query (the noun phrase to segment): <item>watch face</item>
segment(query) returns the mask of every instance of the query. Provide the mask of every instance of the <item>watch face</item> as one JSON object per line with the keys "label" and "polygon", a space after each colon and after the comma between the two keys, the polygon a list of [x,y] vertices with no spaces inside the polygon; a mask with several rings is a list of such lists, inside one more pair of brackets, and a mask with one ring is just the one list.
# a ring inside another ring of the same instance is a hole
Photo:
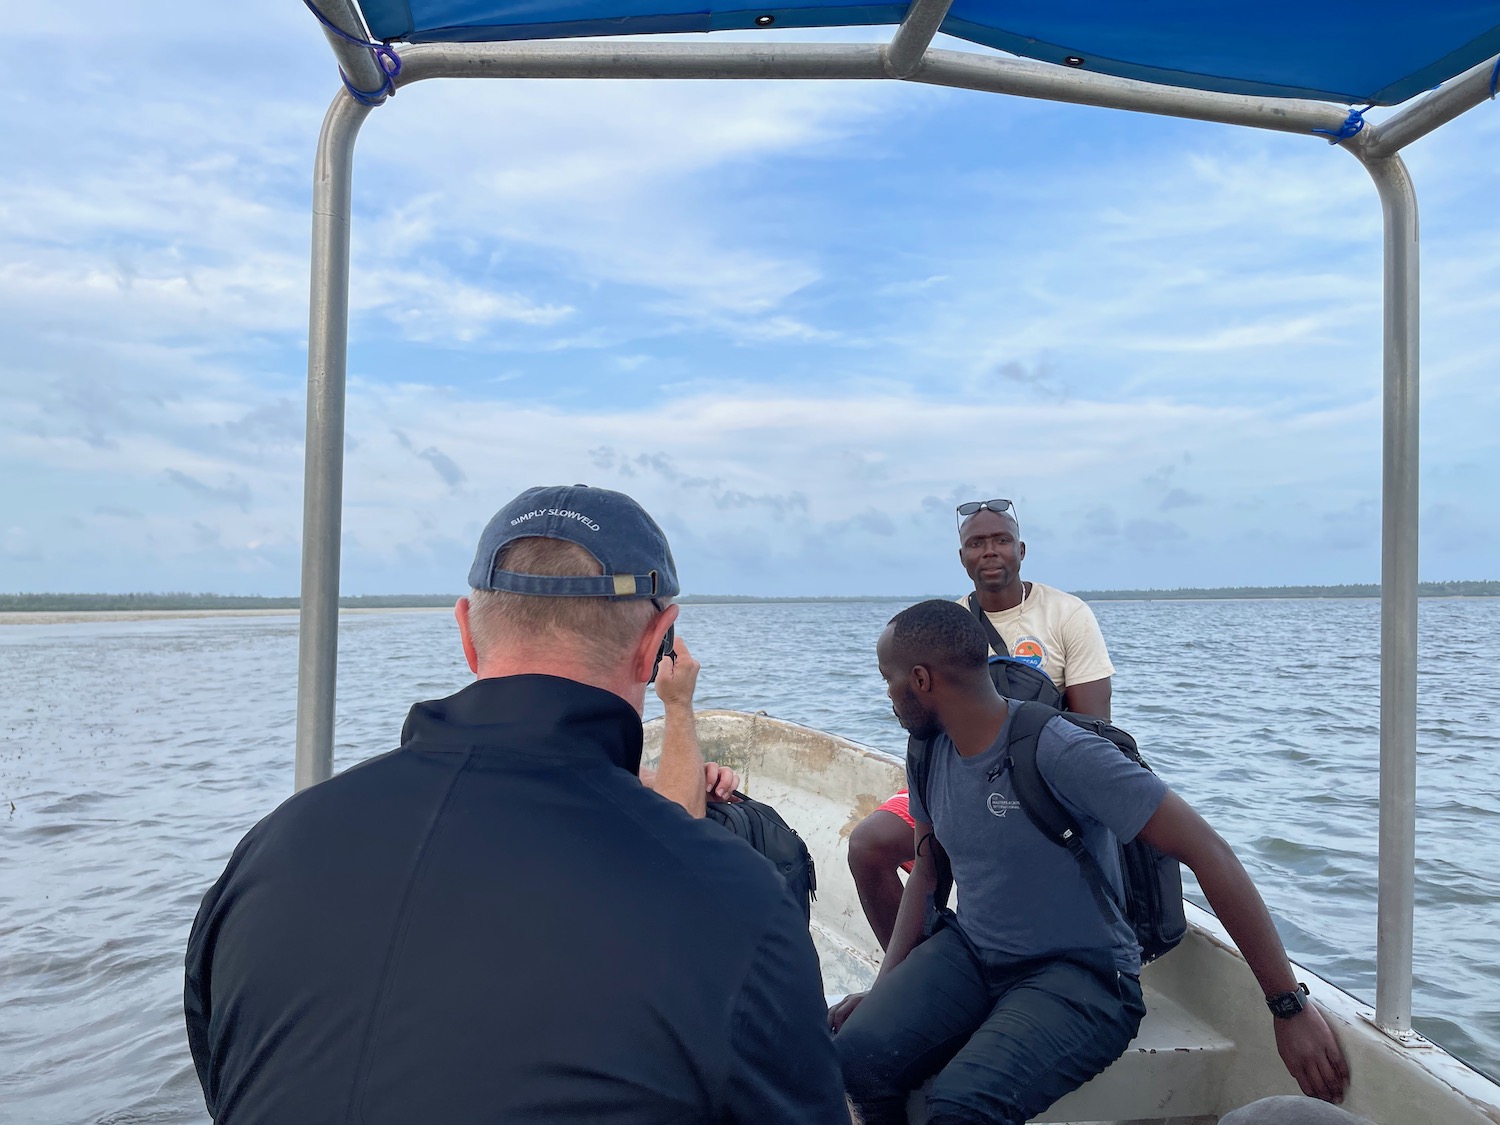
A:
{"label": "watch face", "polygon": [[1300,986],[1299,990],[1280,994],[1267,998],[1268,1007],[1277,1018],[1288,1019],[1300,1013],[1305,1006],[1303,999],[1305,992]]}

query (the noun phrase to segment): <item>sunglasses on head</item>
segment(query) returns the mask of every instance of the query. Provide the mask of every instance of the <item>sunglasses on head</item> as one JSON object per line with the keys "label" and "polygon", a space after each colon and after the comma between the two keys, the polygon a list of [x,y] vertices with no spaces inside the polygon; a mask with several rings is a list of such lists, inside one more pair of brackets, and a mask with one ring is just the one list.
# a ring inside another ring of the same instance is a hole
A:
{"label": "sunglasses on head", "polygon": [[1014,506],[1012,501],[1008,499],[989,499],[991,500],[973,501],[959,504],[956,509],[957,517],[961,524],[963,519],[974,515],[983,510],[988,510],[997,513],[1003,513],[1010,511],[1014,517]]}

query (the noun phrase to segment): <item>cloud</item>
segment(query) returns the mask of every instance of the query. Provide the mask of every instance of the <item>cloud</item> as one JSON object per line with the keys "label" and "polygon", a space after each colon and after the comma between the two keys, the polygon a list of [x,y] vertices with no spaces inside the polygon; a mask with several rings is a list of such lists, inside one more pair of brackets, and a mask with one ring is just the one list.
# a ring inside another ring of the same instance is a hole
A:
{"label": "cloud", "polygon": [[1153,352],[1202,353],[1217,353],[1249,349],[1263,349],[1279,345],[1310,342],[1316,339],[1329,342],[1324,332],[1330,324],[1325,318],[1312,316],[1294,316],[1262,320],[1254,323],[1232,325],[1206,331],[1199,329],[1189,332],[1178,330],[1163,334],[1134,335],[1126,333],[1119,338],[1122,346]]}
{"label": "cloud", "polygon": [[[784,494],[752,494],[736,490],[729,490],[715,495],[714,502],[724,508],[731,510],[741,510],[753,508],[763,508],[779,519],[784,520],[794,515],[806,513],[808,509],[808,497],[800,492]],[[862,526],[871,527],[873,515],[862,518]]]}
{"label": "cloud", "polygon": [[496,292],[430,273],[385,271],[377,270],[373,275],[362,307],[368,312],[380,312],[409,339],[420,342],[471,343],[482,339],[501,325],[552,326],[570,317],[576,311],[568,305],[541,303],[520,294]]}
{"label": "cloud", "polygon": [[610,446],[602,446],[588,451],[589,459],[596,468],[629,479],[645,474],[657,476],[683,489],[700,489],[717,490],[724,487],[719,479],[690,475],[678,470],[669,456],[664,452],[630,454],[621,452]]}
{"label": "cloud", "polygon": [[467,476],[454,460],[434,447],[429,447],[416,456],[427,462],[450,489],[457,489],[467,480]]}
{"label": "cloud", "polygon": [[1142,483],[1150,488],[1159,489],[1165,489],[1170,488],[1177,469],[1176,464],[1167,464],[1160,467],[1142,479]]}
{"label": "cloud", "polygon": [[725,487],[722,477],[691,474],[678,468],[672,457],[663,452],[627,454],[610,447],[601,447],[588,451],[589,460],[599,470],[628,480],[648,476],[658,478],[685,492],[703,492],[705,501],[718,513],[759,509],[770,513],[779,519],[785,519],[796,513],[807,511],[807,497],[800,492],[782,493],[756,493]]}
{"label": "cloud", "polygon": [[[889,479],[889,456],[881,452],[865,450],[860,451],[850,450],[841,450],[839,455],[848,471],[859,475],[869,482],[883,482]],[[935,498],[924,498],[924,506]]]}
{"label": "cloud", "polygon": [[280,397],[273,401],[251,408],[238,418],[224,423],[223,428],[232,439],[254,445],[286,446],[293,445],[300,446],[304,436],[304,420],[296,404],[288,397]]}
{"label": "cloud", "polygon": [[1126,523],[1123,530],[1125,540],[1135,548],[1144,552],[1152,552],[1161,550],[1187,539],[1189,534],[1183,527],[1173,521],[1145,518],[1137,518]]}
{"label": "cloud", "polygon": [[1161,511],[1168,511],[1198,505],[1206,502],[1207,497],[1200,493],[1193,492],[1180,488],[1171,488],[1161,501],[1159,507]]}
{"label": "cloud", "polygon": [[[512,249],[511,261],[547,262],[593,284],[645,286],[661,294],[659,313],[754,339],[804,340],[822,338],[826,330],[780,308],[786,300],[819,280],[823,272],[783,220],[784,201],[774,192],[747,208],[716,192],[726,175],[773,155],[807,155],[837,144],[878,117],[889,94],[825,87],[704,83],[687,99],[669,85],[621,82],[553,84],[544,100],[524,84],[472,84],[420,90],[429,115],[466,121],[465,130],[426,129],[403,135],[397,162],[377,145],[371,170],[388,184],[393,205],[376,221],[431,251],[472,245],[475,230],[491,230]],[[440,196],[422,169],[463,167],[465,175],[444,177]]]}
{"label": "cloud", "polygon": [[887,513],[871,508],[851,516],[845,523],[846,527],[872,535],[884,537],[895,537],[898,533],[897,523]]}
{"label": "cloud", "polygon": [[212,503],[233,505],[244,512],[249,512],[251,504],[251,493],[248,483],[231,475],[223,486],[210,485],[188,474],[169,467],[164,473],[170,481],[195,495]]}
{"label": "cloud", "polygon": [[1084,514],[1079,531],[1079,538],[1091,540],[1111,539],[1121,534],[1118,516],[1110,505],[1096,505],[1089,508]]}
{"label": "cloud", "polygon": [[880,286],[876,291],[879,296],[895,297],[906,296],[922,293],[949,280],[946,275],[937,274],[922,278],[902,281],[892,281]]}
{"label": "cloud", "polygon": [[920,498],[921,509],[930,515],[941,513],[946,514],[955,519],[956,527],[956,508],[958,504],[978,498],[981,490],[975,486],[964,484],[953,487],[946,495],[926,495]]}
{"label": "cloud", "polygon": [[1319,547],[1336,551],[1349,551],[1373,548],[1379,541],[1380,526],[1378,504],[1372,499],[1361,499],[1347,507],[1323,512],[1320,516],[1316,541]]}
{"label": "cloud", "polygon": [[1473,554],[1479,552],[1493,552],[1500,541],[1495,526],[1479,517],[1470,505],[1450,502],[1441,502],[1427,506],[1421,517],[1421,533],[1423,537],[1423,550],[1439,554]]}
{"label": "cloud", "polygon": [[1034,390],[1044,397],[1064,401],[1069,397],[1070,391],[1066,383],[1056,378],[1052,363],[1045,357],[1030,366],[1015,360],[1007,361],[996,366],[993,373],[1001,380],[1024,388]]}

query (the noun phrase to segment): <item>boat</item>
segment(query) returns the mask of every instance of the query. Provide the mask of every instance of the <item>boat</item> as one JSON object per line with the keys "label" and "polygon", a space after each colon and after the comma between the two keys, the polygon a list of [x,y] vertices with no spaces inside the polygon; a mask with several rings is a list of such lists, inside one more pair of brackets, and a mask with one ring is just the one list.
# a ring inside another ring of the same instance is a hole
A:
{"label": "boat", "polygon": [[[881,5],[814,0],[778,7],[712,7],[667,0],[542,0],[525,6],[496,0],[303,0],[322,25],[343,78],[324,119],[315,163],[295,783],[299,789],[331,776],[336,674],[353,151],[360,127],[369,114],[411,83],[439,78],[538,79],[779,79],[909,82],[1216,122],[1301,135],[1359,159],[1377,188],[1383,213],[1384,265],[1379,892],[1376,998],[1370,1009],[1309,972],[1303,976],[1337,1025],[1356,1075],[1349,1105],[1379,1124],[1500,1122],[1500,1089],[1414,1032],[1411,1019],[1415,844],[1419,414],[1419,243],[1415,187],[1401,155],[1404,148],[1493,97],[1500,85],[1500,4],[1425,5],[1376,0],[1358,7],[1322,0],[1297,5],[1133,6],[1089,0],[1030,5],[978,0],[923,0]],[[1266,1031],[1265,1010],[1232,943],[1211,916],[1189,905],[1193,936],[1146,973],[1153,1008],[1137,1045],[1103,1075],[1056,1104],[1048,1120],[1183,1119],[1209,1122],[1232,1105],[1290,1088]],[[824,882],[814,926],[831,994],[868,981],[875,952],[842,871],[840,845],[854,822],[899,783],[899,759],[765,717],[708,713],[700,721],[708,752],[744,769],[759,796],[781,806],[812,844]],[[896,26],[888,42],[640,41],[631,34],[882,25]],[[938,32],[1008,55],[933,46]],[[1377,124],[1365,116],[1376,105],[1400,107]]]}

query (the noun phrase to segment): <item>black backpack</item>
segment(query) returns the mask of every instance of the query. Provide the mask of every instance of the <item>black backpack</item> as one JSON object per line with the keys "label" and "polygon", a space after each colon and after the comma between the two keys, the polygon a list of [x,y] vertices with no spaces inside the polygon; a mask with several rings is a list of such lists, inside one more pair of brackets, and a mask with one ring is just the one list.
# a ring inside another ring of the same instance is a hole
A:
{"label": "black backpack", "polygon": [[[1084,845],[1079,827],[1048,787],[1035,762],[1041,729],[1057,715],[1108,740],[1128,758],[1149,770],[1132,736],[1102,718],[1048,708],[1035,702],[1011,701],[1017,712],[1011,721],[1007,756],[991,777],[1009,766],[1017,800],[1030,821],[1052,842],[1067,849],[1078,862],[1101,911],[1109,922],[1122,915],[1135,933],[1143,966],[1176,947],[1186,933],[1180,863],[1139,838],[1119,846],[1125,902],[1120,904],[1097,861]],[[911,738],[907,749],[913,778],[923,809],[927,808],[931,742]],[[938,846],[933,853],[938,875],[933,905],[941,913],[952,887],[952,872],[946,856]]]}
{"label": "black backpack", "polygon": [[995,628],[980,605],[976,594],[970,593],[965,604],[984,630],[991,648],[997,654],[989,659],[990,675],[1000,695],[1008,699],[1039,702],[1047,706],[1061,710],[1065,707],[1063,694],[1044,670],[1011,655],[1005,641]]}
{"label": "black backpack", "polygon": [[770,805],[749,798],[736,791],[737,802],[712,802],[707,803],[706,816],[743,840],[772,863],[786,882],[805,917],[810,921],[811,902],[815,900],[816,878],[814,863],[806,844]]}

